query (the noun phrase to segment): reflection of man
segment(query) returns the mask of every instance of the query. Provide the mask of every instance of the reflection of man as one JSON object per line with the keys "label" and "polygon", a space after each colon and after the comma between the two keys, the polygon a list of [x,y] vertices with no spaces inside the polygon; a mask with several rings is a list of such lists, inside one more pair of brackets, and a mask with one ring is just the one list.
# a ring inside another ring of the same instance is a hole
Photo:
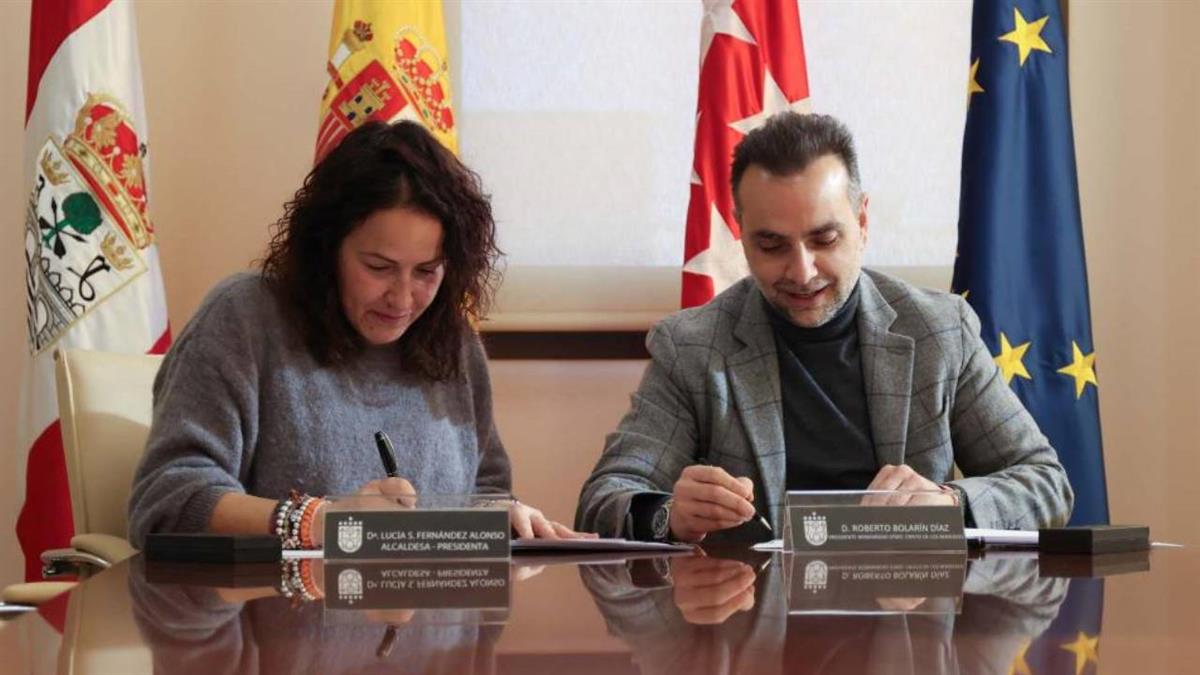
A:
{"label": "reflection of man", "polygon": [[[735,152],[732,175],[737,218],[751,274],[702,307],[679,312],[656,325],[646,340],[652,359],[633,402],[582,491],[576,527],[610,536],[698,541],[715,532],[730,540],[769,537],[754,517],[757,506],[779,532],[786,489],[935,489],[934,503],[962,503],[968,520],[981,527],[1034,528],[1063,524],[1069,517],[1073,496],[1058,457],[1001,376],[979,335],[979,320],[961,297],[916,288],[888,275],[860,268],[868,231],[867,198],[862,191],[852,139],[845,127],[829,116],[784,113],[746,136]],[[955,463],[966,477],[951,481]]]}
{"label": "reflection of man", "polygon": [[[757,593],[757,602],[715,613],[721,599],[741,596],[744,576],[758,567],[754,563],[726,561],[719,565],[714,558],[692,559],[687,565],[671,564],[672,582],[664,578],[657,588],[638,587],[623,565],[580,566],[580,573],[612,633],[628,643],[642,673],[696,672],[717,673],[909,673],[934,674],[1006,672],[1021,647],[1046,630],[1055,617],[1068,589],[1068,580],[1039,578],[1036,557],[972,560],[965,583],[961,613],[858,615],[789,615],[783,577],[787,570],[779,559],[763,568],[753,586]],[[692,577],[681,592],[680,571]],[[694,607],[708,603],[709,610],[698,615]]]}
{"label": "reflection of man", "polygon": [[[581,565],[578,572],[605,620],[609,632],[625,642],[633,652],[633,660],[644,675],[660,673],[759,673],[777,671],[787,633],[787,603],[782,566],[777,561],[758,572],[759,561],[701,557],[669,559],[669,572],[655,579],[641,569],[647,561],[639,560],[626,565]],[[751,579],[749,601],[745,600],[747,575]]]}

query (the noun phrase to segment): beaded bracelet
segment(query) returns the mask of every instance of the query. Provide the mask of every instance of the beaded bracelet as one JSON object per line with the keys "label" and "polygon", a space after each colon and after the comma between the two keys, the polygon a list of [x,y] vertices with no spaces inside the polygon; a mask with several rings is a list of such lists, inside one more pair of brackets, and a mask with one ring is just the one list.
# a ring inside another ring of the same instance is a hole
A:
{"label": "beaded bracelet", "polygon": [[272,511],[270,529],[280,539],[283,549],[316,549],[313,536],[316,516],[318,510],[326,500],[308,495],[303,495],[293,489],[287,498],[281,500]]}
{"label": "beaded bracelet", "polygon": [[291,496],[280,501],[273,511],[272,516],[271,530],[276,536],[280,538],[284,548],[288,548],[289,531],[288,524],[290,515],[295,508],[297,503],[295,491],[294,490]]}
{"label": "beaded bracelet", "polygon": [[302,602],[310,602],[321,599],[323,596],[317,588],[312,576],[312,560],[284,560],[281,566],[281,578],[279,590],[284,597],[293,600],[293,606],[297,606]]}
{"label": "beaded bracelet", "polygon": [[301,495],[297,490],[292,490],[287,498],[281,500],[274,510],[272,520],[272,532],[281,539],[281,544],[284,549],[295,549],[300,548],[299,531],[300,522],[304,509],[314,498],[307,495]]}
{"label": "beaded bracelet", "polygon": [[323,594],[317,587],[313,575],[314,560],[306,559],[300,561],[299,568],[299,575],[303,592],[314,599],[319,600],[323,599]]}
{"label": "beaded bracelet", "polygon": [[320,507],[324,504],[325,500],[318,498],[311,498],[305,505],[301,513],[297,535],[300,548],[307,549],[315,549],[316,545],[313,536],[316,515]]}

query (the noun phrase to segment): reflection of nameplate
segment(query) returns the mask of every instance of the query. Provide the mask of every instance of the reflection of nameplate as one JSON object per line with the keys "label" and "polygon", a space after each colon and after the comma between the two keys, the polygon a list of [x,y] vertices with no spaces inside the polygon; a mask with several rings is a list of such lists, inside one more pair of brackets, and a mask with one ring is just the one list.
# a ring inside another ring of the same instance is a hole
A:
{"label": "reflection of nameplate", "polygon": [[967,557],[960,553],[844,553],[827,555],[799,554],[789,557],[791,567],[788,589],[790,614],[876,614],[909,613],[932,614],[957,613],[960,609]]}
{"label": "reflection of nameplate", "polygon": [[797,552],[852,551],[965,551],[967,547],[963,529],[962,509],[952,505],[864,505],[863,502],[882,501],[897,493],[846,492],[789,492],[784,549]]}
{"label": "reflection of nameplate", "polygon": [[363,560],[398,559],[426,560],[435,559],[506,559],[510,557],[510,536],[508,510],[504,508],[349,510],[330,509],[325,518],[325,555],[326,560],[347,559]]}
{"label": "reflection of nameplate", "polygon": [[460,562],[331,562],[325,564],[326,609],[474,609],[507,610],[510,604],[509,581],[510,564],[505,561],[464,561]]}

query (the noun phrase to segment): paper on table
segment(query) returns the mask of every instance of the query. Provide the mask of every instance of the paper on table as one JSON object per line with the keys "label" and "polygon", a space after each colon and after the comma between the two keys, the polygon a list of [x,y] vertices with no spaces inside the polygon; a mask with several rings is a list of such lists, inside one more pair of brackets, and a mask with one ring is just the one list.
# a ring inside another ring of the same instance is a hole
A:
{"label": "paper on table", "polygon": [[985,546],[1003,546],[1036,548],[1039,540],[1039,533],[1035,530],[1011,530],[980,528],[964,528],[964,534],[969,541],[981,543]]}
{"label": "paper on table", "polygon": [[[514,554],[533,553],[541,554],[561,552],[568,553],[610,552],[657,553],[691,552],[694,548],[691,544],[674,544],[629,540],[621,538],[601,538],[597,539],[567,539],[559,540],[537,539],[511,539],[511,550]],[[284,550],[283,559],[323,559],[323,552],[319,550]]]}
{"label": "paper on table", "polygon": [[694,547],[688,544],[674,544],[629,540],[621,538],[598,538],[596,539],[562,539],[558,540],[540,539],[515,539],[511,541],[511,549],[514,554],[566,552],[576,553],[589,552],[659,552],[666,553],[691,551]]}
{"label": "paper on table", "polygon": [[[981,543],[985,546],[1003,546],[1036,548],[1038,543],[1038,532],[1034,530],[1009,530],[982,528],[964,528],[964,535],[970,542]],[[783,551],[783,539],[776,539],[768,542],[764,542],[754,545],[753,549],[757,551]]]}

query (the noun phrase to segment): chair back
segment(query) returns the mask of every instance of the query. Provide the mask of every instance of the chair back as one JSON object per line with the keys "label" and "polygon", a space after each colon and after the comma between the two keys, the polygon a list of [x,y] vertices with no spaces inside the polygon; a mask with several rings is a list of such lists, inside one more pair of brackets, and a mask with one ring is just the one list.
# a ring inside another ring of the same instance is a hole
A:
{"label": "chair back", "polygon": [[57,393],[75,533],[100,533],[127,539],[127,505],[135,470],[143,454],[152,418],[152,386],[163,357],[79,350],[59,350],[56,360]]}

